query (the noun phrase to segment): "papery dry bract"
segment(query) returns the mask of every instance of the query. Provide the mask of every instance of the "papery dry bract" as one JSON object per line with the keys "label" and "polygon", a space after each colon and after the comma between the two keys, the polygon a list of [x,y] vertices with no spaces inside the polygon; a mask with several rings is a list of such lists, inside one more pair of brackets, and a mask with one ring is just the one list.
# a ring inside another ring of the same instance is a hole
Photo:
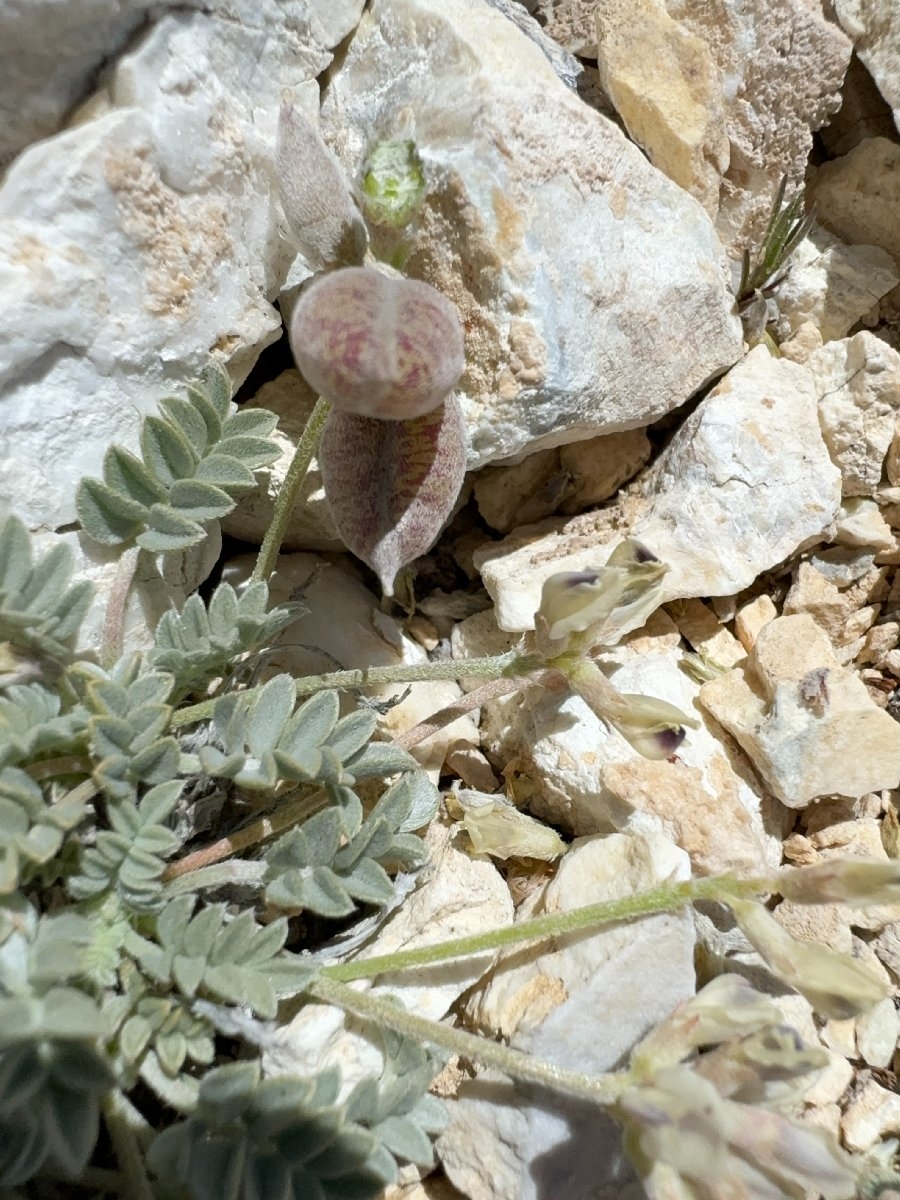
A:
{"label": "papery dry bract", "polygon": [[627,1092],[619,1103],[628,1123],[626,1146],[652,1200],[793,1200],[812,1192],[830,1200],[849,1200],[856,1192],[856,1174],[849,1159],[823,1129],[803,1125],[777,1113],[724,1099],[714,1086],[686,1065],[660,1070],[650,1083]]}
{"label": "papery dry bract", "polygon": [[529,857],[549,862],[566,852],[566,843],[550,826],[520,811],[503,797],[465,790],[447,795],[448,810],[453,803],[462,811],[461,823],[471,840],[474,851],[505,860],[512,857]]}
{"label": "papery dry bract", "polygon": [[829,903],[834,902],[855,906],[862,906],[900,903],[900,862],[858,858],[832,860],[805,867],[785,869],[778,874],[777,887],[782,896],[797,903]]}
{"label": "papery dry bract", "polygon": [[463,330],[454,306],[439,292],[426,283],[388,275],[369,267],[338,270],[315,281],[301,295],[291,321],[290,340],[295,359],[307,382],[338,409],[369,418],[392,421],[413,419],[428,413],[444,401],[458,382],[465,365]]}
{"label": "papery dry bract", "polygon": [[290,92],[285,92],[281,105],[276,153],[276,163],[282,207],[291,236],[311,268],[317,271],[333,266],[361,262],[366,250],[367,238],[364,224],[354,202],[348,182],[338,162],[308,119],[294,104]]}
{"label": "papery dry bract", "polygon": [[797,941],[781,926],[763,905],[755,901],[730,899],[729,904],[742,931],[778,977],[804,995],[819,1014],[840,1019],[852,1017],[867,1011],[891,993],[889,986],[864,966],[849,956],[819,944]]}
{"label": "papery dry bract", "polygon": [[322,433],[319,462],[326,494],[339,534],[348,548],[377,572],[386,595],[392,595],[397,571],[430,548],[453,509],[465,474],[466,434],[461,405],[453,396],[438,409],[411,421],[381,421],[333,409]]}

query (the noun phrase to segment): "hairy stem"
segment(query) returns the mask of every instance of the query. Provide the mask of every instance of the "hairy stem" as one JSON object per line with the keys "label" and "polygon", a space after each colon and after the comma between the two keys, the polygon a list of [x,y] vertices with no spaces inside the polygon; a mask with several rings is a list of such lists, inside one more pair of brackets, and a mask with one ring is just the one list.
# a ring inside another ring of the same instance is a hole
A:
{"label": "hairy stem", "polygon": [[117,571],[107,602],[101,638],[100,657],[102,665],[109,670],[122,655],[124,640],[125,612],[129,593],[137,566],[140,550],[138,546],[132,546],[123,552],[119,560]]}
{"label": "hairy stem", "polygon": [[[330,689],[377,687],[394,683],[406,683],[436,680],[454,680],[470,677],[501,678],[521,678],[543,668],[541,660],[533,656],[510,651],[503,654],[481,658],[438,661],[346,670],[305,677],[295,680],[295,694],[299,698]],[[175,711],[171,723],[174,728],[208,719],[212,716],[215,700],[209,700]],[[258,689],[247,689],[242,695],[250,699]]]}
{"label": "hairy stem", "polygon": [[610,924],[656,913],[677,910],[698,899],[715,899],[727,901],[729,897],[751,897],[771,890],[773,882],[766,879],[739,880],[727,875],[714,878],[663,884],[640,893],[571,910],[524,920],[510,926],[390,954],[359,959],[322,968],[322,977],[342,982],[431,965],[457,958],[528,942],[593,930]]}
{"label": "hairy stem", "polygon": [[551,672],[543,672],[532,676],[518,679],[503,677],[489,681],[463,696],[457,701],[436,712],[427,719],[394,738],[395,744],[404,749],[409,750],[451,723],[468,713],[476,710],[489,701],[519,691],[525,684],[544,682],[544,676],[550,677]]}
{"label": "hairy stem", "polygon": [[104,1102],[104,1118],[116,1156],[127,1184],[125,1193],[136,1200],[154,1200],[154,1193],[144,1168],[144,1156],[139,1138],[146,1124],[121,1091],[113,1089],[108,1094]]}
{"label": "hairy stem", "polygon": [[273,518],[262,543],[251,578],[251,582],[267,581],[274,570],[283,540],[292,516],[296,499],[317,449],[323,427],[331,408],[330,403],[321,396],[317,401],[298,443],[281,488],[276,499]]}
{"label": "hairy stem", "polygon": [[252,847],[306,819],[325,805],[326,799],[325,793],[320,790],[279,806],[273,813],[254,822],[250,825],[193,852],[169,865],[162,877],[164,883],[208,867]]}
{"label": "hairy stem", "polygon": [[627,1073],[590,1076],[545,1062],[515,1049],[408,1012],[392,1000],[356,990],[331,978],[319,977],[306,991],[315,998],[392,1029],[413,1040],[438,1046],[528,1083],[536,1084],[573,1097],[606,1106],[613,1104],[631,1082]]}

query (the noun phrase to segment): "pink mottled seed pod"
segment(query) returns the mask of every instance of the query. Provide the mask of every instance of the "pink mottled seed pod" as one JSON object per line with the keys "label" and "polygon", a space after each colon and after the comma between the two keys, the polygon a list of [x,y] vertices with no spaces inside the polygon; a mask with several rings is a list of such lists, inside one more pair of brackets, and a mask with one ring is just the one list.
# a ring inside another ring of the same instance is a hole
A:
{"label": "pink mottled seed pod", "polygon": [[464,344],[462,327],[454,307],[439,291],[420,281],[391,277],[369,267],[350,267],[324,275],[307,288],[297,304],[291,322],[290,341],[298,367],[310,385],[340,410],[383,420],[407,420],[426,414],[445,400],[458,381],[464,368]]}

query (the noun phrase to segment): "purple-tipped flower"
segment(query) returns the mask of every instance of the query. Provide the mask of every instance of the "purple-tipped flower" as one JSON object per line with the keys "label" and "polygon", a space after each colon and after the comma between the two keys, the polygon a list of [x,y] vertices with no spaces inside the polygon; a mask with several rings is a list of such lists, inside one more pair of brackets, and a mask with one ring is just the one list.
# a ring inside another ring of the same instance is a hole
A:
{"label": "purple-tipped flower", "polygon": [[336,407],[346,412],[382,420],[412,420],[433,410],[446,399],[459,380],[465,365],[463,331],[455,308],[440,292],[423,282],[385,275],[374,268],[354,267],[332,272],[315,281],[301,296],[291,320],[290,340],[297,365],[309,384]]}

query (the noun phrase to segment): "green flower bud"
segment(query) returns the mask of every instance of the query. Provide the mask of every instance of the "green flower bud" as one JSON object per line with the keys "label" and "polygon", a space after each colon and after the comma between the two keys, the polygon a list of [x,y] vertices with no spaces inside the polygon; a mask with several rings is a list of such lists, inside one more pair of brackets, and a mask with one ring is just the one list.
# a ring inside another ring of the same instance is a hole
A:
{"label": "green flower bud", "polygon": [[427,189],[421,161],[412,140],[391,140],[379,144],[372,151],[365,165],[362,187],[364,210],[369,223],[399,228],[407,224],[422,203]]}

